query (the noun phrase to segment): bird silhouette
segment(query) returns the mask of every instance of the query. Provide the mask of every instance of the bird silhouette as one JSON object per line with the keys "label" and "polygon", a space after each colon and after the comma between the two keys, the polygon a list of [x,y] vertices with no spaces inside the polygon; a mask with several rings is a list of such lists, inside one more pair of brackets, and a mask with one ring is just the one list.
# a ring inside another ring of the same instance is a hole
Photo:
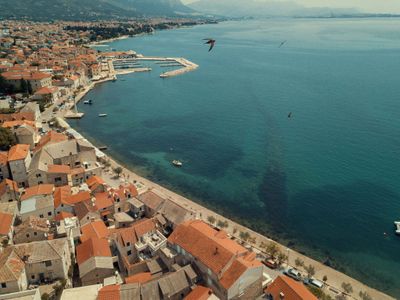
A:
{"label": "bird silhouette", "polygon": [[208,41],[204,44],[209,44],[210,46],[208,53],[209,52],[213,49],[213,48],[216,42],[216,40],[209,38],[205,39],[202,39]]}
{"label": "bird silhouette", "polygon": [[285,41],[281,42],[281,44],[279,46],[280,49],[287,41],[286,39]]}
{"label": "bird silhouette", "polygon": [[292,116],[292,112],[289,112],[288,116],[289,120]]}

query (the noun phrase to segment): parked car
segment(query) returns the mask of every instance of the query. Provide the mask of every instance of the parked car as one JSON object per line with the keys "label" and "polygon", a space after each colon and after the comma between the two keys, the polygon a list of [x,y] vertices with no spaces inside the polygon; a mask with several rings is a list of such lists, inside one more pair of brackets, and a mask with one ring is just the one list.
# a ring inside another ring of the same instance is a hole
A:
{"label": "parked car", "polygon": [[293,268],[288,268],[290,269],[285,270],[283,273],[288,276],[296,280],[297,281],[301,281],[302,277],[300,272],[297,270]]}
{"label": "parked car", "polygon": [[325,283],[321,281],[313,278],[307,278],[302,282],[307,285],[311,285],[318,288],[323,288],[324,284]]}
{"label": "parked car", "polygon": [[268,267],[272,269],[276,269],[278,266],[277,262],[271,259],[264,259],[266,260],[262,260],[262,263]]}

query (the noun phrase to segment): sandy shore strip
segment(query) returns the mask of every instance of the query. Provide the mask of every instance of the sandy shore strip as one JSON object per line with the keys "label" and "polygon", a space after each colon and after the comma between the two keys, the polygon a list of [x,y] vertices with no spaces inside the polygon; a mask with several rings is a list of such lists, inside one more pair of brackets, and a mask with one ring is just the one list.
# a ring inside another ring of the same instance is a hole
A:
{"label": "sandy shore strip", "polygon": [[130,38],[130,36],[126,35],[118,37],[109,39],[107,39],[90,43],[85,46],[91,47],[102,46],[104,44],[114,42],[120,40],[122,40]]}

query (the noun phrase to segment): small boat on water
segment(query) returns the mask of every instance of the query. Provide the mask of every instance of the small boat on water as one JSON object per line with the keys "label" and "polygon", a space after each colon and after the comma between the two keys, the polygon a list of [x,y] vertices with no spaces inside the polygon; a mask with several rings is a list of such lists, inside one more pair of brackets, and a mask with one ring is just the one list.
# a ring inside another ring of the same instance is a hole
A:
{"label": "small boat on water", "polygon": [[98,117],[106,117],[108,115],[104,113],[101,114],[99,114]]}
{"label": "small boat on water", "polygon": [[109,148],[106,146],[101,146],[97,148],[100,150],[106,150]]}
{"label": "small boat on water", "polygon": [[87,104],[91,105],[93,103],[91,99],[90,100],[86,100],[82,103]]}
{"label": "small boat on water", "polygon": [[396,230],[395,228],[395,233],[399,235],[400,235],[400,221],[395,221],[394,223]]}
{"label": "small boat on water", "polygon": [[183,165],[184,164],[180,161],[178,160],[174,160],[173,159],[172,164],[177,167],[182,167]]}

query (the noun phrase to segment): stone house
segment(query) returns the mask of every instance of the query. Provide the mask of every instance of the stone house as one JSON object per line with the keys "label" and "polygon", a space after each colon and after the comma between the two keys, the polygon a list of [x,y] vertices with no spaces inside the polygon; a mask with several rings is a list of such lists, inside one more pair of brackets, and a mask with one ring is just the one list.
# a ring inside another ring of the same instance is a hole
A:
{"label": "stone house", "polygon": [[35,216],[30,216],[26,219],[19,225],[14,228],[14,235],[13,240],[15,244],[27,243],[37,241],[43,241],[48,239],[50,231],[50,222],[46,219],[39,218]]}
{"label": "stone house", "polygon": [[26,144],[18,144],[10,148],[8,155],[8,162],[12,179],[17,183],[19,187],[28,187],[28,178],[27,174],[28,168],[31,162],[30,146]]}
{"label": "stone house", "polygon": [[4,179],[0,184],[0,202],[9,202],[18,201],[19,199],[19,191],[18,186],[16,182],[8,179]]}

